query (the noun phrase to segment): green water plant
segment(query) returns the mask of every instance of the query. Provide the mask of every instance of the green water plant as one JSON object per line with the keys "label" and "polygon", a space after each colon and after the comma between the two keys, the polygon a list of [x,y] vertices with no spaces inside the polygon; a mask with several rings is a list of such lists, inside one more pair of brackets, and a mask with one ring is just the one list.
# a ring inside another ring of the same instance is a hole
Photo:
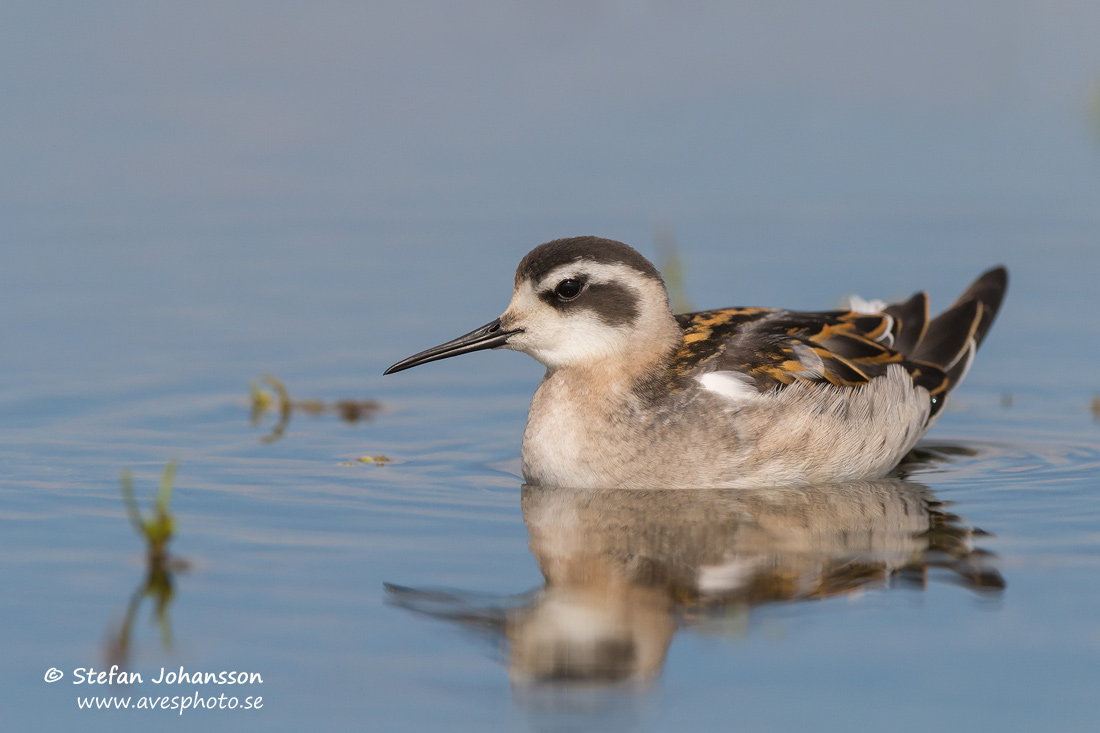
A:
{"label": "green water plant", "polygon": [[130,651],[133,626],[143,601],[148,597],[153,599],[153,614],[160,634],[162,646],[166,649],[172,648],[172,631],[170,618],[168,611],[174,598],[174,571],[187,569],[187,565],[184,561],[163,559],[157,560],[150,558],[143,580],[130,596],[122,623],[117,632],[107,642],[107,661],[124,667],[128,660]]}
{"label": "green water plant", "polygon": [[171,499],[177,465],[175,461],[169,461],[164,468],[159,491],[154,502],[152,516],[148,518],[144,517],[138,506],[134,492],[132,472],[124,470],[121,475],[121,491],[130,521],[139,535],[145,538],[150,561],[163,561],[166,554],[166,546],[174,533],[175,523],[170,510]]}
{"label": "green water plant", "polygon": [[279,419],[272,431],[260,439],[265,443],[272,443],[278,441],[284,434],[289,423],[293,407],[289,393],[284,384],[277,378],[271,375],[263,375],[262,380],[274,390],[276,397],[262,389],[255,380],[250,383],[250,389],[252,404],[250,424],[255,426],[277,401]]}
{"label": "green water plant", "polygon": [[145,539],[147,552],[145,577],[131,595],[120,628],[108,641],[107,650],[108,663],[116,663],[124,667],[129,655],[133,624],[144,599],[148,597],[153,599],[155,617],[160,633],[162,645],[167,649],[172,647],[172,633],[168,610],[174,597],[173,572],[187,569],[186,561],[168,557],[167,546],[175,533],[176,524],[170,508],[177,464],[170,460],[165,466],[158,492],[153,503],[151,516],[145,516],[139,507],[135,494],[132,474],[128,469],[122,472],[120,481],[123,500],[130,521],[136,532]]}
{"label": "green water plant", "polygon": [[364,464],[368,464],[381,467],[391,463],[392,459],[385,455],[364,455],[353,461],[348,461],[342,462],[338,465],[345,466],[355,466]]}
{"label": "green water plant", "polygon": [[[286,387],[279,379],[271,375],[263,375],[260,381],[254,380],[250,381],[250,425],[256,427],[267,413],[275,409],[279,415],[278,421],[269,433],[261,438],[262,442],[270,444],[282,438],[288,426],[292,413],[296,411],[315,417],[330,412],[337,414],[346,422],[350,424],[363,420],[370,421],[383,406],[376,400],[358,400],[346,399],[330,404],[317,399],[292,400]],[[260,382],[269,386],[273,391],[264,390]]]}

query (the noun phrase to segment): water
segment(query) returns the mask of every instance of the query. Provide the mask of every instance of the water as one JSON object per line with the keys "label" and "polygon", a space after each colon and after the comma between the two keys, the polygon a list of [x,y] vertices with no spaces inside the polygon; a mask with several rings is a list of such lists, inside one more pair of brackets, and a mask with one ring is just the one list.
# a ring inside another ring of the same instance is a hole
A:
{"label": "water", "polygon": [[[845,6],[791,16],[774,8],[463,5],[463,9],[207,7],[6,8],[0,62],[5,133],[0,163],[0,540],[2,691],[7,729],[416,730],[918,730],[934,720],[953,729],[1095,730],[1100,659],[1100,422],[1091,403],[1100,390],[1096,281],[1100,268],[1100,134],[1095,109],[1100,67],[1094,6],[1021,3],[900,9]],[[942,307],[983,268],[1004,261],[1013,275],[1007,302],[975,366],[902,480],[814,493],[589,496],[522,489],[517,467],[521,430],[540,367],[520,354],[484,352],[382,378],[388,364],[492,320],[506,305],[513,267],[531,246],[555,237],[589,232],[621,239],[654,256],[654,231],[675,231],[693,306],[833,307],[845,293],[894,298],[925,287]],[[203,695],[263,696],[260,710],[78,711],[77,695],[193,695],[197,685],[154,685],[153,677],[178,670],[260,672],[263,684],[202,686]],[[119,491],[119,471],[130,468],[145,513],[167,461],[178,460],[169,564],[151,576]],[[249,382],[274,374],[297,400],[378,400],[381,411],[357,422],[296,409],[277,441],[273,412],[250,425]],[[145,679],[131,686],[72,685],[74,670],[122,661]],[[585,686],[560,680],[586,671],[625,681]]]}

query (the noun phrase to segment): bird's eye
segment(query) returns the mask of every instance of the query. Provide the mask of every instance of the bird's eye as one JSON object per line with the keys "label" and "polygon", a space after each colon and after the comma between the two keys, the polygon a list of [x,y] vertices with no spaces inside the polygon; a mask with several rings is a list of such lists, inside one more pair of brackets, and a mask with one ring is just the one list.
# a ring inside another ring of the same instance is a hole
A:
{"label": "bird's eye", "polygon": [[563,301],[569,301],[577,297],[580,293],[583,287],[582,281],[574,279],[567,279],[560,282],[556,287],[555,292],[559,299]]}

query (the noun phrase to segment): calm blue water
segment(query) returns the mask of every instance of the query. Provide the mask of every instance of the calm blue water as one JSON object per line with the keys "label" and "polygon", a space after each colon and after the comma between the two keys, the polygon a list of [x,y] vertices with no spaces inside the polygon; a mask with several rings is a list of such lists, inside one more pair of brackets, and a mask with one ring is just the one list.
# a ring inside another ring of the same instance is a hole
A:
{"label": "calm blue water", "polygon": [[[927,730],[1096,730],[1100,659],[1100,407],[1100,296],[1100,14],[1092,3],[887,7],[848,3],[813,9],[577,5],[267,6],[28,5],[0,10],[0,573],[0,692],[7,730],[90,730]],[[925,288],[942,307],[982,269],[1002,261],[1013,273],[1008,300],[975,366],[903,480],[806,494],[574,495],[522,490],[517,468],[522,425],[541,368],[521,354],[481,353],[382,378],[388,364],[492,320],[507,304],[514,265],[536,243],[583,232],[622,239],[654,257],[654,231],[674,230],[692,304],[833,308],[845,294],[892,298]],[[144,544],[129,524],[119,487],[119,471],[130,468],[144,509],[168,460],[177,460],[171,575],[147,578]],[[297,400],[378,400],[383,408],[368,421],[295,410],[280,441],[265,442],[278,417],[249,424],[249,381],[275,374]],[[190,695],[262,696],[260,710],[79,711],[76,697]],[[177,670],[260,672],[262,685],[154,685],[153,677]],[[140,685],[72,685],[75,670],[123,660]],[[587,671],[628,682],[531,684],[531,678]]]}

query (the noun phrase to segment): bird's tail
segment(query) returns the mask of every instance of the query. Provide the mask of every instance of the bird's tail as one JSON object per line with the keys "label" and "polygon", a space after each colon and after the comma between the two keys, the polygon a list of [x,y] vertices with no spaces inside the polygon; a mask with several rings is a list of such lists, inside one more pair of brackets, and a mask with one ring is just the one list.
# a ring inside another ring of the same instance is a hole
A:
{"label": "bird's tail", "polygon": [[1008,274],[1006,268],[999,266],[984,273],[971,284],[949,309],[929,321],[927,293],[921,292],[916,294],[906,302],[889,306],[883,311],[896,320],[894,348],[902,352],[911,361],[934,364],[943,370],[949,381],[949,389],[958,384],[966,374],[977,350],[988,332],[1002,303],[1008,285]]}

